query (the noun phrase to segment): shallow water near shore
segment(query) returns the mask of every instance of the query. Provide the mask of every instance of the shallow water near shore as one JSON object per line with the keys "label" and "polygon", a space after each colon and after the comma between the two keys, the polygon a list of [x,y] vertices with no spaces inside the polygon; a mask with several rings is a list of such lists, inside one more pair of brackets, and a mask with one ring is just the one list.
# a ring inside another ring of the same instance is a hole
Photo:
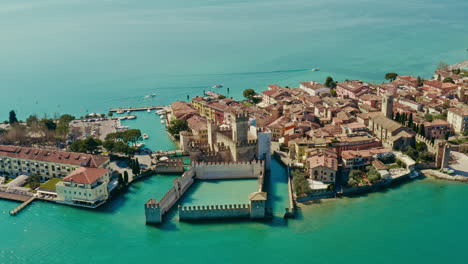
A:
{"label": "shallow water near shore", "polygon": [[[390,71],[429,77],[439,61],[454,63],[468,58],[467,1],[397,0],[389,2],[356,0],[230,1],[126,1],[57,0],[41,1],[0,1],[0,41],[0,120],[8,119],[8,110],[15,109],[22,120],[30,114],[72,113],[78,116],[93,112],[106,112],[112,107],[160,105],[198,95],[215,84],[224,84],[220,91],[239,98],[245,88],[265,89],[269,83],[297,86],[300,81],[314,80],[323,81],[328,74],[339,80],[358,79],[381,82],[385,73]],[[159,227],[145,226],[143,204],[150,198],[160,199],[171,185],[174,176],[154,176],[133,184],[129,191],[98,210],[86,210],[37,201],[13,218],[8,213],[17,203],[0,200],[0,263],[129,263],[133,262],[192,263],[443,263],[465,263],[464,249],[468,241],[466,222],[468,215],[468,185],[430,179],[417,180],[386,191],[353,198],[336,199],[300,206],[298,219],[283,220],[282,215],[287,204],[287,184],[282,166],[274,161],[269,189],[275,216],[270,222],[179,223],[175,210],[170,212],[165,223]],[[169,149],[173,147],[157,118],[154,123],[141,113],[137,119],[126,124],[150,134],[149,147],[157,149]],[[156,92],[152,100],[143,97]],[[318,73],[309,70],[317,67],[322,68]]]}

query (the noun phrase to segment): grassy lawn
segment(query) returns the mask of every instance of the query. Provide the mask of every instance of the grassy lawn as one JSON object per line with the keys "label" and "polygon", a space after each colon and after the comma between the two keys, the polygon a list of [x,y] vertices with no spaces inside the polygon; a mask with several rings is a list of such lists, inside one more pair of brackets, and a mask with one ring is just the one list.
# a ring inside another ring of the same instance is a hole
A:
{"label": "grassy lawn", "polygon": [[59,178],[53,178],[47,181],[48,182],[43,183],[38,187],[41,189],[45,189],[55,191],[56,189],[56,184],[61,181],[63,180]]}

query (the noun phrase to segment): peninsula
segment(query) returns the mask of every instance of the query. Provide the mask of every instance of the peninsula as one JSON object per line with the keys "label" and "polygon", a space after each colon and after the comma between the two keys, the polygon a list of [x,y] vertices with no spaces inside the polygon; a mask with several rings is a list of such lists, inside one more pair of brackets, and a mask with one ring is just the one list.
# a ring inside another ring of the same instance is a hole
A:
{"label": "peninsula", "polygon": [[[284,211],[284,217],[294,217],[297,204],[314,200],[360,194],[380,190],[397,183],[406,182],[423,174],[440,178],[464,181],[468,175],[465,161],[468,148],[468,62],[451,66],[441,63],[430,80],[390,72],[384,76],[389,82],[378,84],[356,80],[334,81],[332,77],[327,77],[324,83],[310,81],[300,82],[297,88],[272,84],[259,93],[249,88],[242,93],[246,100],[235,100],[229,97],[229,89],[223,94],[221,88],[187,100],[174,102],[167,106],[113,108],[106,114],[92,114],[79,118],[68,115],[53,119],[30,117],[24,122],[18,120],[14,112],[10,112],[10,118],[0,128],[0,197],[24,202],[10,214],[14,215],[36,199],[81,207],[96,208],[126,191],[127,187],[139,179],[156,175],[179,174],[163,197],[150,197],[143,202],[147,225],[163,223],[165,214],[178,205],[178,221],[191,221],[229,219],[267,220],[273,216],[268,201],[271,196],[264,186],[268,181],[272,157],[281,161],[287,169],[285,178],[288,182],[289,204]],[[240,203],[183,204],[182,199],[196,181],[234,181],[243,179],[255,179],[255,184]],[[149,135],[122,125],[121,121],[137,119],[131,112],[145,111],[157,117],[154,122],[164,124],[170,136],[179,145],[179,150],[165,151],[144,148],[144,141],[150,139]]]}

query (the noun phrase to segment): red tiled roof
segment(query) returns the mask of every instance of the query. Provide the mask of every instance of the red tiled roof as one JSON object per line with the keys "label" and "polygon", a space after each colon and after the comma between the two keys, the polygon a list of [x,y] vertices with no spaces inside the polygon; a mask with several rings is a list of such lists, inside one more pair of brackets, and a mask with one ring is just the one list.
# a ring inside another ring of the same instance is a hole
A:
{"label": "red tiled roof", "polygon": [[79,183],[84,184],[91,184],[95,182],[109,171],[107,169],[99,168],[90,168],[80,167],[71,173],[63,179],[63,181]]}
{"label": "red tiled roof", "polygon": [[105,162],[109,161],[109,158],[104,156],[95,155],[55,150],[34,148],[14,146],[8,145],[0,145],[0,156],[4,156],[13,158],[33,160],[37,161],[59,163],[88,167],[98,167],[105,163]]}

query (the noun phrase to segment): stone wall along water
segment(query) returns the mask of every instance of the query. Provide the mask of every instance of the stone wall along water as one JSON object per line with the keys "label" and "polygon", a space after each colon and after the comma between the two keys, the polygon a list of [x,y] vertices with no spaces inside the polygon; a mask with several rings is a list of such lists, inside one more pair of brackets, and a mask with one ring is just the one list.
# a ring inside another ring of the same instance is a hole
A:
{"label": "stone wall along water", "polygon": [[258,178],[264,175],[264,161],[252,161],[250,162],[244,162],[232,163],[218,162],[207,163],[203,162],[199,163],[194,163],[193,166],[197,179],[209,180],[228,179],[237,179],[254,178]]}
{"label": "stone wall along water", "polygon": [[250,208],[249,204],[230,204],[228,205],[219,205],[197,206],[179,206],[179,220],[182,221],[208,220],[212,219],[235,218],[250,218]]}

